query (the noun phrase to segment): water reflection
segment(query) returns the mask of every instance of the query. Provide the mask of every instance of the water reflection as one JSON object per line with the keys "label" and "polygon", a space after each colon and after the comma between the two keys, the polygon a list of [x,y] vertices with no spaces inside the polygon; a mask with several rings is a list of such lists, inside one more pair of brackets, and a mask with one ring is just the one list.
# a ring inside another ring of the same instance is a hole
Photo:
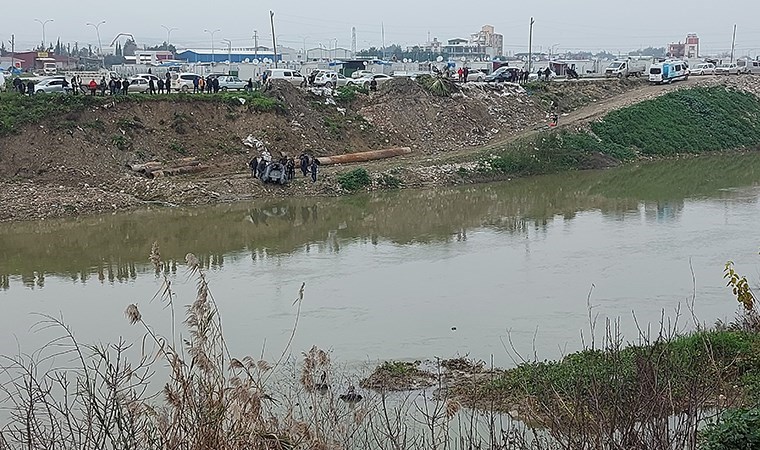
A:
{"label": "water reflection", "polygon": [[[177,264],[190,251],[196,254],[204,267],[216,271],[241,257],[256,260],[301,251],[308,253],[339,253],[352,242],[377,246],[381,241],[401,245],[466,241],[473,231],[485,228],[516,235],[526,235],[532,230],[544,233],[555,217],[570,223],[583,211],[599,211],[607,219],[624,222],[631,220],[664,223],[680,220],[686,198],[724,198],[732,195],[729,189],[756,184],[760,179],[760,155],[748,154],[731,157],[701,157],[688,160],[656,162],[601,172],[578,172],[495,184],[423,191],[408,191],[330,199],[289,199],[191,209],[148,209],[128,214],[0,225],[0,288],[8,290],[16,278],[27,288],[43,288],[47,276],[68,277],[74,282],[125,283],[151,271],[147,258],[151,243],[158,240],[164,258]],[[756,194],[739,200],[751,204],[757,203]]]}

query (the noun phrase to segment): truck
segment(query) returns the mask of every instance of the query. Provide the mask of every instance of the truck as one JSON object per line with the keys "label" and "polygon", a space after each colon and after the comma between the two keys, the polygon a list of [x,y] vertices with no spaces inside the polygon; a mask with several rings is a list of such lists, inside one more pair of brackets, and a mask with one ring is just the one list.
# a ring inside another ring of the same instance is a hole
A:
{"label": "truck", "polygon": [[638,77],[647,72],[647,61],[644,60],[628,58],[624,60],[616,60],[610,63],[610,65],[604,71],[606,77],[615,77],[620,78],[633,76]]}
{"label": "truck", "polygon": [[56,75],[58,71],[57,66],[55,62],[45,62],[43,66],[43,74],[47,76]]}

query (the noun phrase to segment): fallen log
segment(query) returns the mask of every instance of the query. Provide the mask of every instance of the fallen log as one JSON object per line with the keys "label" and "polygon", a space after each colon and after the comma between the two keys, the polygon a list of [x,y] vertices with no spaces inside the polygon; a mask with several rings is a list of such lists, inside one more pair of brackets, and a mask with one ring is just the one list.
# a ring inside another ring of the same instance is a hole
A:
{"label": "fallen log", "polygon": [[150,178],[156,178],[166,176],[172,176],[200,172],[208,169],[210,166],[198,165],[189,165],[185,166],[169,168],[165,168],[161,170],[156,170],[147,174],[146,175]]}
{"label": "fallen log", "polygon": [[160,162],[156,161],[150,161],[145,163],[133,164],[127,164],[127,167],[131,170],[137,172],[142,172],[155,170],[159,169],[164,165]]}
{"label": "fallen log", "polygon": [[394,148],[355,153],[329,156],[316,158],[320,165],[325,165],[349,163],[362,162],[383,159],[409,154],[413,151],[410,147],[398,147]]}

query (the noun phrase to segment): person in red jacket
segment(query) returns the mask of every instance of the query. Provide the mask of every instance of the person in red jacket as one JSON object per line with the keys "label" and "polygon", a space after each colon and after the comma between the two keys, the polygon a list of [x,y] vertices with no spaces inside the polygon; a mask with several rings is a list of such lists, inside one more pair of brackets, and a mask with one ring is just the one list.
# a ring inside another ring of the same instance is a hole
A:
{"label": "person in red jacket", "polygon": [[95,96],[96,94],[97,89],[98,85],[96,81],[93,79],[92,78],[88,85],[92,96]]}

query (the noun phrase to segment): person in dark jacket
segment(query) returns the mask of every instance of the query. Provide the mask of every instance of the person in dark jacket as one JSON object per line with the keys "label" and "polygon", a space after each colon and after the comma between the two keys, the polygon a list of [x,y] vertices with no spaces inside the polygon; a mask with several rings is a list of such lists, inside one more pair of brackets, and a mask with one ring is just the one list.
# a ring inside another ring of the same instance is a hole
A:
{"label": "person in dark jacket", "polygon": [[311,164],[310,166],[310,170],[312,181],[315,182],[317,181],[317,177],[318,167],[319,163],[316,158],[312,158]]}
{"label": "person in dark jacket", "polygon": [[128,94],[128,89],[130,85],[130,83],[128,79],[123,79],[121,85],[123,94],[126,95]]}
{"label": "person in dark jacket", "polygon": [[33,81],[29,80],[26,86],[26,89],[29,96],[34,95],[35,86]]}
{"label": "person in dark jacket", "polygon": [[261,158],[258,163],[257,171],[259,179],[263,179],[265,171],[266,171],[267,163],[265,159]]}
{"label": "person in dark jacket", "polygon": [[304,153],[302,153],[299,157],[300,168],[304,177],[306,177],[309,171],[309,156]]}
{"label": "person in dark jacket", "polygon": [[172,86],[171,79],[171,74],[168,72],[167,72],[165,77],[165,81],[164,86],[167,94],[170,94],[171,92],[171,84]]}
{"label": "person in dark jacket", "polygon": [[156,90],[155,81],[151,78],[149,81],[149,94],[156,94]]}
{"label": "person in dark jacket", "polygon": [[249,162],[249,168],[251,171],[251,176],[256,178],[256,174],[258,169],[259,159],[258,157],[253,157]]}
{"label": "person in dark jacket", "polygon": [[159,94],[163,94],[164,92],[164,81],[160,77],[157,83],[158,87],[158,92]]}
{"label": "person in dark jacket", "polygon": [[105,97],[105,93],[107,88],[107,83],[105,77],[102,77],[100,81],[99,86],[101,92],[101,96]]}

